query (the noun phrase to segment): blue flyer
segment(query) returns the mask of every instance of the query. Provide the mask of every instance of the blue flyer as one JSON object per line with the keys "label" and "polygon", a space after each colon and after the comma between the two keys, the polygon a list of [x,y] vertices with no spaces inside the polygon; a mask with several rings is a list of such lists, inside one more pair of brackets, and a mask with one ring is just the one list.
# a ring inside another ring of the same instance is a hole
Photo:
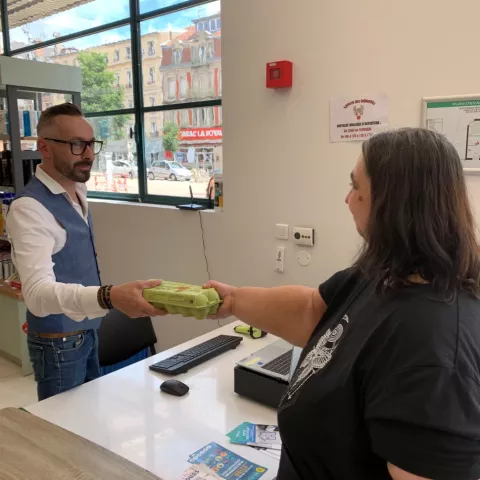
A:
{"label": "blue flyer", "polygon": [[277,450],[281,450],[282,443],[278,426],[254,424],[248,422],[244,422],[229,433],[227,435],[232,443],[242,444],[251,446],[255,446],[273,449]]}
{"label": "blue flyer", "polygon": [[199,450],[191,455],[188,460],[190,464],[204,464],[224,480],[256,480],[261,478],[268,469],[255,464],[219,445],[213,442]]}

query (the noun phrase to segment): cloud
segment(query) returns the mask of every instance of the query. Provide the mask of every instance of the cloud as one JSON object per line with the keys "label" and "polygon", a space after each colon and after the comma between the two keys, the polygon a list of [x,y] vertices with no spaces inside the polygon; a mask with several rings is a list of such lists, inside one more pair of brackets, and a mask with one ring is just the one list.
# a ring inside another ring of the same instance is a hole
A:
{"label": "cloud", "polygon": [[101,44],[113,43],[124,40],[122,36],[117,33],[110,33],[108,34],[101,35],[101,36],[100,40]]}
{"label": "cloud", "polygon": [[103,18],[98,16],[94,19],[90,19],[79,16],[75,11],[65,11],[43,20],[44,24],[59,29],[61,34],[64,34],[84,30],[104,24]]}

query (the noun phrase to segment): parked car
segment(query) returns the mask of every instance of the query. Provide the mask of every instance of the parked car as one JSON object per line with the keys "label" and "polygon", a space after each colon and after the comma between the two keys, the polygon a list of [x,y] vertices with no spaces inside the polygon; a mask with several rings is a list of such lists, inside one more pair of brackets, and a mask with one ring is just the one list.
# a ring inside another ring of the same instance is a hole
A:
{"label": "parked car", "polygon": [[152,166],[147,170],[148,177],[150,180],[161,179],[168,179],[172,181],[190,181],[192,177],[192,172],[186,168],[176,161],[160,160],[153,162]]}
{"label": "parked car", "polygon": [[[138,171],[137,166],[125,160],[120,160],[111,160],[112,164],[112,171],[113,175],[120,175],[128,177],[131,179],[138,177]],[[102,166],[102,173],[106,174],[107,172],[106,165],[105,161]]]}

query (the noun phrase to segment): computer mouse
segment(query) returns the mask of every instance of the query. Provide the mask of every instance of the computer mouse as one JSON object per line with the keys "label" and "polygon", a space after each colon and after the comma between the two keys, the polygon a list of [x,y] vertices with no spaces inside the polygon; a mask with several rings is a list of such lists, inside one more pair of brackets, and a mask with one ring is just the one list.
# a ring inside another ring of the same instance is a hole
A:
{"label": "computer mouse", "polygon": [[160,387],[160,390],[165,393],[176,396],[183,396],[188,393],[189,387],[185,384],[180,381],[171,379],[173,380],[168,380],[162,383]]}

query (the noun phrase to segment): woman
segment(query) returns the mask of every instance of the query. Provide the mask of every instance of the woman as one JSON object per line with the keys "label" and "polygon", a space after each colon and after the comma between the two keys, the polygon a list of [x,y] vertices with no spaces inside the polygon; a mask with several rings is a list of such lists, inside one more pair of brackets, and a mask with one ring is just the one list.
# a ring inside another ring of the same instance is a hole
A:
{"label": "woman", "polygon": [[337,273],[317,289],[298,286],[271,288],[237,288],[214,282],[207,284],[218,290],[224,301],[218,316],[223,318],[232,315],[247,323],[279,336],[304,349],[297,371],[279,408],[279,426],[284,440],[278,480],[411,480],[416,479],[471,480],[480,478],[480,268],[473,221],[460,160],[455,148],[441,135],[423,129],[404,129],[376,135],[363,145],[363,152],[351,175],[351,189],[346,198],[358,231],[366,242],[353,267]]}

